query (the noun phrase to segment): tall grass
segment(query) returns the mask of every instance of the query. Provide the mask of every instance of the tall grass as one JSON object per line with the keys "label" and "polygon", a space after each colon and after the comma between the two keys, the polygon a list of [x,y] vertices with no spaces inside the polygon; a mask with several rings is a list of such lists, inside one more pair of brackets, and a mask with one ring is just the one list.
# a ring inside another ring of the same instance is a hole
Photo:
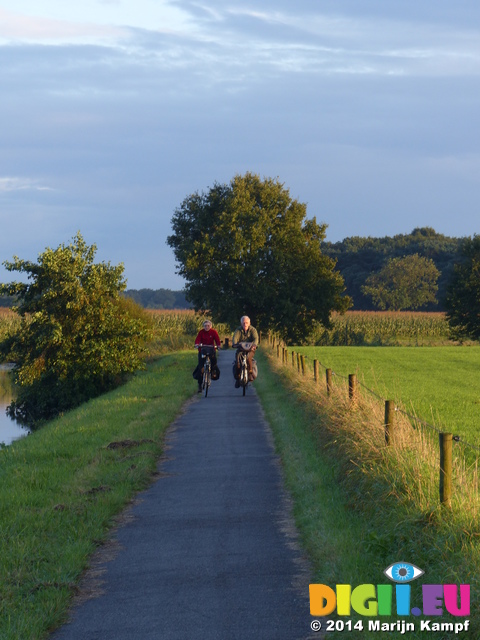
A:
{"label": "tall grass", "polygon": [[[307,421],[320,457],[327,453],[332,461],[332,473],[347,499],[350,510],[364,522],[363,539],[351,539],[352,554],[361,552],[367,560],[368,571],[362,563],[354,582],[376,584],[387,565],[400,560],[414,563],[425,571],[425,581],[431,584],[463,583],[472,585],[472,594],[477,593],[480,585],[480,554],[478,522],[480,506],[477,465],[466,465],[463,458],[457,457],[454,462],[454,492],[451,510],[439,504],[439,448],[436,434],[413,428],[409,420],[401,414],[396,415],[393,446],[385,446],[383,404],[369,395],[360,394],[355,405],[349,401],[347,389],[338,383],[328,397],[325,386],[299,374],[296,368],[284,364],[267,348],[265,352],[271,367],[279,377],[282,387],[288,390],[291,398],[299,398],[298,410],[308,416]],[[480,606],[473,594],[471,622],[478,636],[480,629]],[[306,527],[307,547],[315,551],[315,526],[311,523]],[[325,583],[322,565],[317,562],[317,581]],[[412,599],[421,597],[419,593],[420,586],[414,583],[412,587]],[[317,549],[317,557],[321,557],[322,549]],[[409,637],[422,637],[419,633]],[[447,634],[441,638],[454,637]]]}

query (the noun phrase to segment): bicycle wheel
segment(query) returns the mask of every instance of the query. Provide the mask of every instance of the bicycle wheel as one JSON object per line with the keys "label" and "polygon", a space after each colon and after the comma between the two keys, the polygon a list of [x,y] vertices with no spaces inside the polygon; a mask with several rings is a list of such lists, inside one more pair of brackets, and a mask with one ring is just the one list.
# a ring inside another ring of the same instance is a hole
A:
{"label": "bicycle wheel", "polygon": [[244,366],[242,367],[241,376],[241,383],[243,391],[243,396],[245,396],[246,392],[246,388],[248,384],[248,373],[246,364],[244,361]]}
{"label": "bicycle wheel", "polygon": [[205,392],[205,396],[206,398],[208,394],[208,390],[211,382],[211,368],[210,361],[207,357],[204,368],[204,375],[203,388]]}

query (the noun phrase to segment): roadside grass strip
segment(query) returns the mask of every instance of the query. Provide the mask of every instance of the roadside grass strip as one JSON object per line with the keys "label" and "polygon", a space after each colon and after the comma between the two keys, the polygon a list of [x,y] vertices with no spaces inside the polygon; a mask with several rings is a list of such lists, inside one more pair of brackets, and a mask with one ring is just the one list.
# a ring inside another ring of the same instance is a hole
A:
{"label": "roadside grass strip", "polygon": [[[384,570],[394,562],[411,562],[426,573],[421,580],[412,583],[412,605],[421,598],[422,584],[470,584],[472,594],[470,622],[472,634],[480,636],[480,615],[478,597],[480,582],[480,544],[478,478],[475,470],[460,460],[454,462],[454,490],[451,509],[439,504],[439,479],[438,436],[413,428],[408,419],[396,416],[395,443],[385,446],[383,406],[374,399],[360,395],[353,405],[348,399],[348,392],[338,383],[328,397],[324,385],[317,384],[277,358],[275,351],[266,346],[257,351],[259,374],[255,384],[267,418],[272,428],[277,449],[282,461],[286,482],[294,503],[294,514],[304,548],[314,568],[314,582],[335,588],[335,584],[385,584]],[[415,630],[408,633],[409,638],[433,637],[431,632],[421,631],[418,619],[410,615],[409,621],[417,622]],[[405,637],[402,631],[392,628],[388,638]],[[365,638],[365,632],[348,632],[348,638]],[[447,613],[442,621],[455,622],[459,620]],[[445,640],[459,636],[447,631],[441,637]],[[398,616],[386,617],[380,621],[396,623]],[[345,633],[334,632],[327,637],[343,637]]]}
{"label": "roadside grass strip", "polygon": [[0,613],[0,637],[4,640],[41,640],[64,621],[80,578],[96,548],[104,542],[117,516],[139,491],[147,487],[154,476],[158,460],[162,453],[164,433],[193,391],[191,372],[192,353],[169,354],[148,365],[147,370],[137,374],[125,385],[112,392],[93,400],[47,424],[36,432],[0,450]]}

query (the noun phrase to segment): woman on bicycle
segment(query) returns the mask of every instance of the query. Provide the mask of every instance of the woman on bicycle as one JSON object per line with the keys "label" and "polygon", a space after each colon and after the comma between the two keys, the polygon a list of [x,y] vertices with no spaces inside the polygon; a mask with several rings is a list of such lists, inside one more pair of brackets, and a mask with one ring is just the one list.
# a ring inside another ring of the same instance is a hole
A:
{"label": "woman on bicycle", "polygon": [[212,328],[212,322],[206,319],[203,323],[203,327],[199,332],[195,340],[195,346],[198,347],[198,366],[196,370],[198,373],[198,393],[202,391],[202,382],[201,370],[203,365],[202,352],[200,345],[212,347],[210,357],[213,371],[217,366],[217,361],[214,347],[220,348],[220,339],[217,331]]}

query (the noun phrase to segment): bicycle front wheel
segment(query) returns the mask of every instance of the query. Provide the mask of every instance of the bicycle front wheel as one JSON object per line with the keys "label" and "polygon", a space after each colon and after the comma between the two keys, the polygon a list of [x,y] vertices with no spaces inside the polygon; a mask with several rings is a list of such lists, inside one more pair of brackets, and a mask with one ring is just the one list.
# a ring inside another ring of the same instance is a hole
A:
{"label": "bicycle front wheel", "polygon": [[208,395],[208,391],[211,383],[211,372],[207,369],[204,374],[204,383],[205,397],[209,396]]}

